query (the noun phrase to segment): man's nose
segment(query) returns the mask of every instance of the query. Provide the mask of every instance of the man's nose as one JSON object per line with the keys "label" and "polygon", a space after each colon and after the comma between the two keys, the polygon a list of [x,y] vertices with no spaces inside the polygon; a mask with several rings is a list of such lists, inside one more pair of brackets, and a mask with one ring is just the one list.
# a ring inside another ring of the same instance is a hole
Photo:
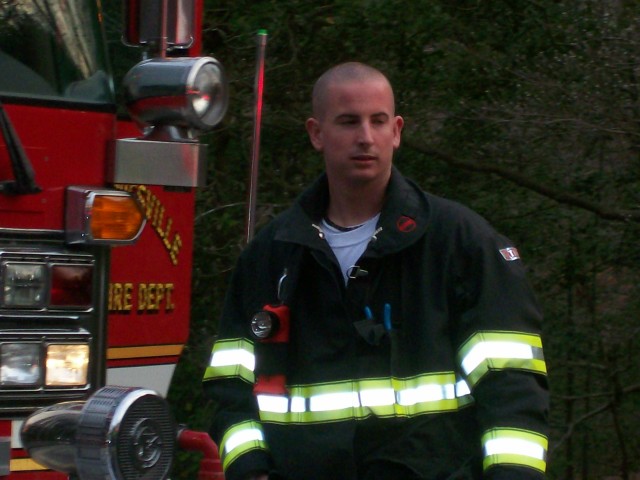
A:
{"label": "man's nose", "polygon": [[373,143],[373,133],[371,124],[368,122],[362,122],[359,129],[358,141],[360,144],[364,144],[369,145]]}

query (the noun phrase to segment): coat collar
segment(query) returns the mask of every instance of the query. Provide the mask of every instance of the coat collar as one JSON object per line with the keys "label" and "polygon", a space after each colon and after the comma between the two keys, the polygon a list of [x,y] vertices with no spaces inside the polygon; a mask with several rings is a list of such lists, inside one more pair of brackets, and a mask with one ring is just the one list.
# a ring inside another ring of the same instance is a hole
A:
{"label": "coat collar", "polygon": [[[416,184],[402,175],[394,166],[387,189],[385,201],[378,225],[382,230],[376,236],[376,241],[372,243],[371,251],[377,254],[389,254],[403,249],[413,243],[426,232],[429,213],[429,206],[426,196]],[[318,226],[327,209],[329,199],[327,175],[322,173],[300,196],[292,207],[283,214],[282,220],[275,233],[275,240],[302,244],[311,247],[321,248],[325,243],[319,236]]]}

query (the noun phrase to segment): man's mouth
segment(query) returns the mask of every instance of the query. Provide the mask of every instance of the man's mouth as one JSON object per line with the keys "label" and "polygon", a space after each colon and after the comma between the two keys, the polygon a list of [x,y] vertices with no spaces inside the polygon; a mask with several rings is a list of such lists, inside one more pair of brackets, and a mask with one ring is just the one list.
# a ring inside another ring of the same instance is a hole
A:
{"label": "man's mouth", "polygon": [[371,161],[376,160],[376,156],[375,155],[367,154],[356,154],[358,155],[354,155],[351,157],[353,160],[362,161]]}

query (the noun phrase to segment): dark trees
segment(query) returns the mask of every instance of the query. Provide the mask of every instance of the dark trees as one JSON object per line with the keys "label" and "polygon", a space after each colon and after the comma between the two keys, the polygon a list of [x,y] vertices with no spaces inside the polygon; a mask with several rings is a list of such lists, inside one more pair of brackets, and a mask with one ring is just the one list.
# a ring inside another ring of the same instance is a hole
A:
{"label": "dark trees", "polygon": [[311,149],[303,127],[311,86],[317,75],[334,63],[353,59],[371,63],[387,73],[395,86],[399,113],[405,117],[406,127],[396,165],[431,192],[461,201],[481,213],[518,244],[546,314],[544,335],[553,399],[549,478],[629,478],[640,469],[640,320],[640,254],[637,246],[640,228],[640,3],[621,0],[531,0],[381,1],[209,1],[206,12],[205,48],[224,63],[232,80],[231,108],[223,126],[211,135],[209,185],[199,193],[191,341],[175,377],[171,395],[178,419],[200,428],[208,427],[209,406],[200,397],[200,382],[225,289],[226,279],[243,244],[246,182],[249,168],[256,30],[263,27],[269,31],[259,198],[259,211],[263,223],[286,206],[322,168],[321,161]]}

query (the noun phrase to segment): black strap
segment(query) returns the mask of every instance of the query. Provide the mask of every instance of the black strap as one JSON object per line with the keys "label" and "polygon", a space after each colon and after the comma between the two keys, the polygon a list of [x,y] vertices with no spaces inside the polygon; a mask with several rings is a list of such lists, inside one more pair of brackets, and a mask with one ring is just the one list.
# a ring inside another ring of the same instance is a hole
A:
{"label": "black strap", "polygon": [[283,272],[278,284],[278,302],[281,304],[290,305],[296,289],[300,275],[305,248],[301,245],[295,244],[292,251],[289,255],[284,267]]}

